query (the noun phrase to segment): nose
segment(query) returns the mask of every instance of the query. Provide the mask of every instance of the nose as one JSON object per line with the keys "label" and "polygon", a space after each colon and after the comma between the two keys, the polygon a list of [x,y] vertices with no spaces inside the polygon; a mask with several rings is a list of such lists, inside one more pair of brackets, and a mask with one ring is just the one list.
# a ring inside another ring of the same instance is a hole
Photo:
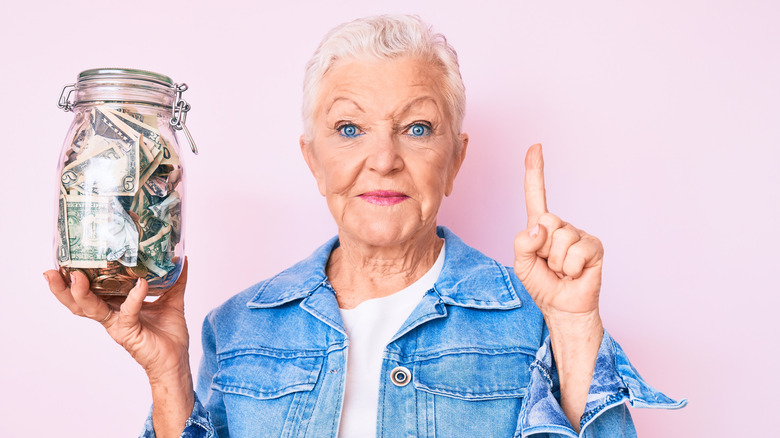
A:
{"label": "nose", "polygon": [[402,157],[399,152],[400,145],[394,135],[383,135],[375,137],[369,149],[369,154],[366,161],[366,165],[369,169],[382,175],[389,175],[400,171],[404,166],[404,162]]}

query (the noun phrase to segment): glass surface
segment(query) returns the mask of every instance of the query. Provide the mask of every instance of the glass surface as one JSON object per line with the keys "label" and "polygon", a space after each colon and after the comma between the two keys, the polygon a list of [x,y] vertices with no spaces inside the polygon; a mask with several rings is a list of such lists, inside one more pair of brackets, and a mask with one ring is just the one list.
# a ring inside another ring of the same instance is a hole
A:
{"label": "glass surface", "polygon": [[148,93],[144,100],[161,104],[118,102],[85,103],[79,100],[78,83],[73,122],[64,142],[58,166],[57,220],[54,245],[57,265],[65,280],[69,281],[69,271],[80,270],[90,279],[92,291],[101,295],[126,295],[140,277],[149,281],[150,295],[159,295],[179,278],[184,257],[183,219],[182,209],[185,199],[182,164],[179,158],[179,148],[170,124],[171,109],[162,105],[171,98],[168,93]]}

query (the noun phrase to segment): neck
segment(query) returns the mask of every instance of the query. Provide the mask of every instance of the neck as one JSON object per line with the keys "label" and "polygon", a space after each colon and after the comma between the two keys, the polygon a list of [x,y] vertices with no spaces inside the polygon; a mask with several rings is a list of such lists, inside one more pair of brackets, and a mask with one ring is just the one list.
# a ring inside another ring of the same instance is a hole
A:
{"label": "neck", "polygon": [[340,308],[350,309],[367,300],[387,296],[404,289],[419,279],[433,266],[444,242],[436,235],[435,226],[431,232],[421,233],[409,240],[396,245],[384,246],[372,245],[339,233],[340,246],[332,252],[326,267],[327,276],[335,291]]}

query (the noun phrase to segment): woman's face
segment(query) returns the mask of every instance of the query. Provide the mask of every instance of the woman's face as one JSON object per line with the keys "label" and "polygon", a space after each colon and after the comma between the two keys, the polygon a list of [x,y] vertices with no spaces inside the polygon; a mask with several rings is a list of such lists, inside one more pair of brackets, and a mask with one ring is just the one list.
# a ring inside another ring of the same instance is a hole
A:
{"label": "woman's face", "polygon": [[454,179],[465,155],[467,135],[454,133],[441,86],[441,73],[430,65],[413,58],[401,58],[396,60],[355,59],[338,61],[323,78],[313,118],[313,136],[310,142],[301,137],[302,151],[343,237],[349,237],[373,246],[398,245],[435,230],[437,213],[443,197],[450,194]]}

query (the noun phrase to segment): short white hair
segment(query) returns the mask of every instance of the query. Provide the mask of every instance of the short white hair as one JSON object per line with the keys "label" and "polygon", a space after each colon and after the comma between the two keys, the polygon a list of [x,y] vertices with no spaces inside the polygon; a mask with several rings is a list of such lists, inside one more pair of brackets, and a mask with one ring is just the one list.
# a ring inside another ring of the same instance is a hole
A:
{"label": "short white hair", "polygon": [[423,22],[418,16],[404,15],[379,15],[359,19],[339,25],[327,33],[307,64],[304,77],[302,113],[305,137],[310,141],[313,136],[313,118],[322,79],[336,62],[342,59],[352,59],[366,57],[389,60],[409,56],[428,62],[440,69],[442,74],[444,94],[454,134],[460,134],[465,113],[465,88],[460,74],[457,53],[442,34],[433,32],[431,26]]}

